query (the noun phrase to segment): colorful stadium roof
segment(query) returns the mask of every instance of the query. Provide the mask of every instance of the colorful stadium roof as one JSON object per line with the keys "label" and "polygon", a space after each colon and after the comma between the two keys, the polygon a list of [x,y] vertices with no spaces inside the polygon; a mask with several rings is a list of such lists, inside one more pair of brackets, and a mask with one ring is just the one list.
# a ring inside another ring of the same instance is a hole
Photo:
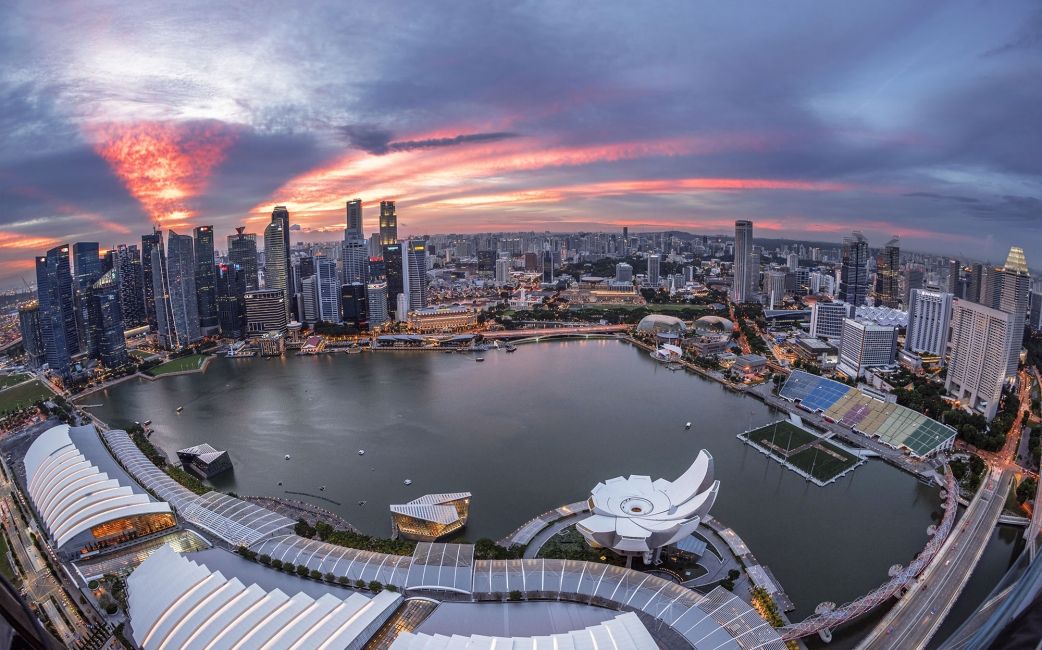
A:
{"label": "colorful stadium roof", "polygon": [[845,384],[802,371],[792,371],[780,392],[781,397],[800,404],[805,410],[820,413],[828,419],[865,435],[876,438],[891,447],[905,450],[917,457],[927,456],[951,444],[956,434],[955,430],[913,410],[893,403],[884,402]]}

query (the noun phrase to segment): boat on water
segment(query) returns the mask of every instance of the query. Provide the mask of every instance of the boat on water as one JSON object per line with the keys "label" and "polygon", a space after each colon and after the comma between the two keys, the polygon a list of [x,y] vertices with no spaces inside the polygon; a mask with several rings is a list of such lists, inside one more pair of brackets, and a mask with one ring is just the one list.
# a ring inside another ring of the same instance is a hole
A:
{"label": "boat on water", "polygon": [[412,484],[412,480],[411,479],[407,479],[403,481],[404,485],[408,486]]}
{"label": "boat on water", "polygon": [[690,430],[692,426],[692,424],[691,422],[687,422],[685,426],[686,431],[687,430]]}
{"label": "boat on water", "polygon": [[142,426],[147,427],[151,425],[152,423],[152,421],[151,420],[147,420],[142,423]]}
{"label": "boat on water", "polygon": [[346,350],[347,355],[348,354],[358,354],[362,352],[362,349],[358,347],[351,347]]}
{"label": "boat on water", "polygon": [[288,454],[287,453],[284,457],[285,460],[290,460],[291,456]]}
{"label": "boat on water", "polygon": [[507,353],[509,353],[516,352],[517,348],[516,346],[509,344],[508,343],[505,347]]}
{"label": "boat on water", "polygon": [[179,406],[175,409],[177,413],[181,413],[183,411],[184,407],[183,406]]}
{"label": "boat on water", "polygon": [[484,357],[476,357],[475,360],[477,362],[482,362],[485,360]]}
{"label": "boat on water", "polygon": [[357,453],[358,453],[359,456],[361,456],[365,454],[365,450],[363,449],[359,449]]}

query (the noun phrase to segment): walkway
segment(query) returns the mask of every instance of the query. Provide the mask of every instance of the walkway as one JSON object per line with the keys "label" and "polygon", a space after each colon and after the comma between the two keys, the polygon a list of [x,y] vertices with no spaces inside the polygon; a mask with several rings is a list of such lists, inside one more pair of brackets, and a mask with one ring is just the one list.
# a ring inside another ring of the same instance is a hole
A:
{"label": "walkway", "polygon": [[585,518],[587,513],[583,512],[568,516],[557,521],[538,532],[525,549],[523,554],[523,558],[528,559],[533,559],[537,557],[540,550],[551,538],[581,520]]}
{"label": "walkway", "polygon": [[513,532],[497,542],[499,546],[506,548],[516,545],[528,546],[539,532],[551,524],[563,518],[577,514],[589,512],[589,504],[585,501],[573,502],[542,514],[523,524]]}

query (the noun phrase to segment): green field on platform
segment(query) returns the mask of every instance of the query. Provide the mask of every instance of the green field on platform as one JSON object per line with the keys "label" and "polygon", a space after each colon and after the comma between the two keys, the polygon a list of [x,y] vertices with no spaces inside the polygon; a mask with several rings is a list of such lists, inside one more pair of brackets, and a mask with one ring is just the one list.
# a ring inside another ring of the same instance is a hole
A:
{"label": "green field on platform", "polygon": [[778,421],[747,433],[749,441],[823,482],[827,481],[856,465],[860,461],[857,457],[834,444],[786,421]]}
{"label": "green field on platform", "polygon": [[206,358],[205,355],[196,354],[174,359],[149,370],[147,373],[153,376],[160,376],[166,374],[198,370],[203,364]]}

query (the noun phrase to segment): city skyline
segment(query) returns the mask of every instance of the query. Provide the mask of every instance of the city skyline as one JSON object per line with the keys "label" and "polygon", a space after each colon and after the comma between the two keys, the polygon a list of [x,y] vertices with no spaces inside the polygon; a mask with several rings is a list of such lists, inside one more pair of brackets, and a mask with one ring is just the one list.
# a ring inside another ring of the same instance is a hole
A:
{"label": "city skyline", "polygon": [[[401,237],[440,232],[680,229],[709,234],[726,234],[736,218],[753,220],[760,235],[835,240],[855,228],[877,243],[898,234],[907,248],[964,257],[967,252],[999,262],[1012,242],[1031,250],[1042,241],[1035,120],[1038,34],[1042,13],[1024,1],[987,9],[966,4],[790,10],[666,5],[654,9],[612,6],[593,16],[574,8],[530,5],[503,12],[477,5],[454,12],[417,5],[393,46],[379,36],[392,11],[323,7],[290,16],[260,6],[254,13],[208,8],[205,22],[171,9],[98,7],[44,16],[28,4],[5,5],[4,78],[0,88],[8,117],[0,127],[0,181],[7,203],[0,240],[0,286],[14,286],[33,273],[28,253],[72,241],[132,242],[156,220],[166,230],[211,225],[222,235],[241,223],[260,233],[274,205],[285,204],[294,216],[297,240],[331,239],[343,231],[343,202],[358,197],[365,203],[365,235],[375,232],[379,201],[397,200]],[[264,25],[282,20],[309,36],[290,42]]]}

